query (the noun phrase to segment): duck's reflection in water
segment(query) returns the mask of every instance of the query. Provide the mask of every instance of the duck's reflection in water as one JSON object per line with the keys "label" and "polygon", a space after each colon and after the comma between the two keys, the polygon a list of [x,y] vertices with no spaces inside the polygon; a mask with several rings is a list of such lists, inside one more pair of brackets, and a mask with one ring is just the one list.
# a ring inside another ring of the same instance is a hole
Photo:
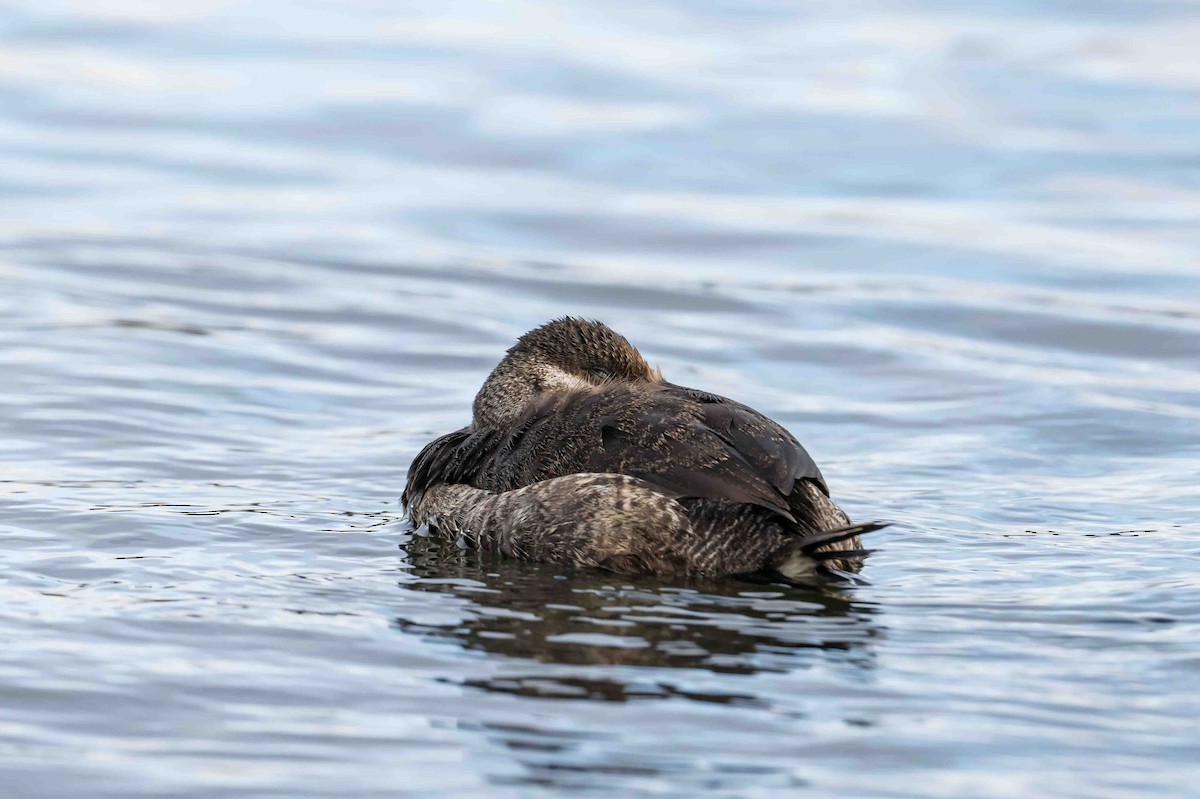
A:
{"label": "duck's reflection in water", "polygon": [[743,681],[703,679],[721,674],[789,673],[833,660],[849,669],[870,669],[873,664],[872,644],[882,633],[877,607],[854,599],[854,588],[826,585],[804,589],[724,580],[690,584],[644,577],[632,578],[581,569],[571,574],[564,566],[513,561],[416,537],[408,547],[416,579],[405,587],[454,596],[444,617],[396,618],[395,625],[407,632],[455,641],[465,648],[505,657],[503,667],[487,677],[467,683],[484,690],[537,697],[582,698],[612,701],[675,696],[710,702],[761,704],[756,691],[730,690]]}

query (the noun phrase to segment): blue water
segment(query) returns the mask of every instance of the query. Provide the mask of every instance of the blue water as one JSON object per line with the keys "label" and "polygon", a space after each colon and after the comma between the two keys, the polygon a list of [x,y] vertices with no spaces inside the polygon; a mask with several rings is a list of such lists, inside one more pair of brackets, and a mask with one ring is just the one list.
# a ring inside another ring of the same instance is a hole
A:
{"label": "blue water", "polygon": [[[1200,782],[1200,45],[1200,5],[1191,2],[521,3],[45,2],[0,3],[0,779],[1,797],[558,797],[752,799],[791,797],[1190,797]],[[409,460],[429,438],[464,424],[474,390],[518,333],[565,312],[602,318],[627,336],[674,381],[735,396],[785,423],[808,446],[852,517],[892,519],[858,586],[799,589],[632,579],[482,558],[410,537],[397,503]]]}

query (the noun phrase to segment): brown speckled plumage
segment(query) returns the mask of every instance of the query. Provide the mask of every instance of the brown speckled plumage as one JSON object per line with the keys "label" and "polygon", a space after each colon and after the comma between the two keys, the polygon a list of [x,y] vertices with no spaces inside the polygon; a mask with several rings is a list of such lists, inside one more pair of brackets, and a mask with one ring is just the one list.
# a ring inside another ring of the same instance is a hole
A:
{"label": "brown speckled plumage", "polygon": [[667,383],[625,339],[601,323],[568,318],[555,321],[522,336],[488,378],[475,399],[472,424],[429,443],[412,463],[403,500],[415,523],[425,523],[470,545],[521,558],[603,568],[624,573],[653,573],[708,577],[738,575],[802,581],[817,571],[857,569],[861,555],[858,535],[877,525],[850,526],[850,520],[828,496],[825,480],[807,452],[785,429],[756,411],[726,398]]}

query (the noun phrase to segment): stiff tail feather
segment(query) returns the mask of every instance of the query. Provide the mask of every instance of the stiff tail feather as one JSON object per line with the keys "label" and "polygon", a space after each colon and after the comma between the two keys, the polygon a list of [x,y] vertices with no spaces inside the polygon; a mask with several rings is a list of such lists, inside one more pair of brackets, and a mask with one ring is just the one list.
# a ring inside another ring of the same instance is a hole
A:
{"label": "stiff tail feather", "polygon": [[777,550],[770,557],[764,572],[769,577],[791,583],[807,582],[817,575],[841,577],[846,573],[837,567],[838,562],[860,560],[874,551],[860,548],[824,550],[820,548],[852,539],[888,527],[888,522],[872,521],[814,533],[800,537]]}

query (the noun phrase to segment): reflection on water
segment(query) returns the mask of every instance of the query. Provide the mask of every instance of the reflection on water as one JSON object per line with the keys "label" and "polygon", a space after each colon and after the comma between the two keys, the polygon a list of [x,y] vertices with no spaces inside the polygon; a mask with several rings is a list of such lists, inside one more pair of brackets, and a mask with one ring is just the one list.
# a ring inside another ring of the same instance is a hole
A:
{"label": "reflection on water", "polygon": [[[15,799],[142,796],[705,799],[790,799],[796,795],[875,797],[1181,797],[1195,793],[1200,685],[1200,411],[1199,8],[1181,2],[988,2],[591,4],[575,0],[432,4],[48,0],[0,5],[0,686],[0,793]],[[466,422],[473,392],[517,334],[563,313],[601,318],[629,337],[670,379],[739,398],[786,424],[817,458],[838,501],[856,518],[892,518],[858,584],[798,590],[727,582],[686,585],[513,563],[409,538],[397,503],[409,461],[425,442]]]}
{"label": "reflection on water", "polygon": [[[724,750],[698,772],[694,760],[683,752],[663,748],[655,738],[665,732],[655,706],[724,709],[768,721],[785,742],[793,733],[781,725],[809,720],[829,685],[825,677],[807,685],[799,676],[832,668],[852,682],[861,682],[873,665],[873,643],[882,633],[876,607],[831,584],[814,588],[764,587],[720,581],[682,587],[650,577],[629,585],[609,575],[542,564],[513,562],[416,535],[409,543],[413,579],[404,588],[450,598],[432,614],[426,608],[395,618],[396,629],[439,646],[485,655],[493,667],[483,676],[444,679],[469,691],[547,702],[536,715],[559,719],[574,713],[563,705],[576,703],[595,723],[588,728],[494,720],[467,725],[521,766],[521,772],[494,779],[495,784],[589,793],[612,780],[631,790],[651,779],[682,798],[690,791],[732,791],[752,784],[764,789],[795,789],[807,782],[796,773],[801,762],[783,746],[764,756],[744,757],[723,738],[728,719],[695,713],[700,735],[714,734],[713,744]],[[849,728],[872,726],[869,717],[850,717],[840,721]],[[619,703],[627,710],[600,714],[596,703]],[[773,674],[791,688],[781,692]]]}
{"label": "reflection on water", "polygon": [[[632,585],[615,576],[588,571],[568,572],[561,566],[508,562],[489,553],[462,550],[415,536],[410,554],[417,578],[408,588],[454,595],[455,619],[431,625],[398,617],[399,630],[449,640],[465,648],[530,662],[529,673],[521,677],[518,666],[507,666],[502,679],[471,683],[477,687],[532,696],[579,696],[615,700],[673,695],[676,689],[641,676],[610,674],[602,681],[588,680],[588,669],[545,669],[546,664],[561,666],[628,666],[652,669],[700,669],[720,673],[786,672],[811,666],[813,658],[826,657],[869,668],[871,640],[881,634],[874,607],[832,584],[812,588],[752,587],[729,580],[679,588],[667,580],[640,578]],[[712,695],[711,701],[760,701],[754,697]]]}

